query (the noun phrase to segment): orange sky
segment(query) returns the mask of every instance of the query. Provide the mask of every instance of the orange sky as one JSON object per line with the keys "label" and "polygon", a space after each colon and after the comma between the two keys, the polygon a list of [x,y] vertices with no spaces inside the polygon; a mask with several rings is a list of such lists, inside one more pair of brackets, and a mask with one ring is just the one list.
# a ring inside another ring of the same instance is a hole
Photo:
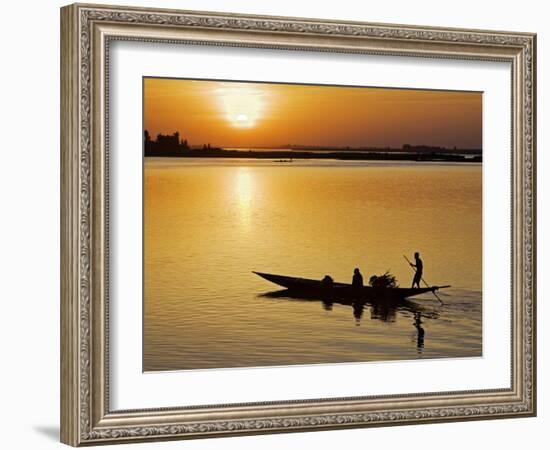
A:
{"label": "orange sky", "polygon": [[403,144],[466,148],[482,148],[482,93],[353,87],[317,86],[292,84],[225,82],[172,79],[144,78],[144,126],[155,140],[157,133],[170,134],[177,131],[193,145],[211,144],[215,146],[236,147],[252,147],[292,145],[399,147]]}

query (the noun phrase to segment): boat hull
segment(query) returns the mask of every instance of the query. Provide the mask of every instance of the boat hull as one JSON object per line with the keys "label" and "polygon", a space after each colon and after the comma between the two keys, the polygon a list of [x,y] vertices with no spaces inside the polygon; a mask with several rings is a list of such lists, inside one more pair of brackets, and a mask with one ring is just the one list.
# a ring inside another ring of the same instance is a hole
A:
{"label": "boat hull", "polygon": [[358,288],[349,284],[333,282],[330,286],[318,280],[285,276],[258,272],[253,272],[257,275],[275,284],[283,287],[294,293],[307,297],[312,297],[336,299],[346,299],[368,301],[398,301],[418,295],[430,292],[434,292],[441,288],[437,286],[422,288],[377,288],[366,286]]}

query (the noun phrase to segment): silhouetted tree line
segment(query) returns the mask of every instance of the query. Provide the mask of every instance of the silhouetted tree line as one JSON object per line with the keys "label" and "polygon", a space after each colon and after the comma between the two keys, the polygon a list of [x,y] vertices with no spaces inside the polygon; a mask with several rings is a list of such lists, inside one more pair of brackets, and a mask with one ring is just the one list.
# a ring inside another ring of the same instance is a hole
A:
{"label": "silhouetted tree line", "polygon": [[[384,149],[352,152],[344,149],[331,151],[307,151],[285,150],[229,150],[212,146],[208,143],[199,146],[191,147],[186,139],[181,139],[179,131],[169,135],[158,134],[155,140],[152,140],[148,130],[144,130],[144,153],[146,157],[211,157],[234,158],[258,158],[267,159],[274,158],[285,159],[289,158],[300,159],[331,159],[354,160],[390,160],[478,162],[482,161],[481,150],[452,150],[441,147],[405,144],[402,148],[403,153],[395,149]],[[466,156],[462,152],[470,154],[470,158]]]}

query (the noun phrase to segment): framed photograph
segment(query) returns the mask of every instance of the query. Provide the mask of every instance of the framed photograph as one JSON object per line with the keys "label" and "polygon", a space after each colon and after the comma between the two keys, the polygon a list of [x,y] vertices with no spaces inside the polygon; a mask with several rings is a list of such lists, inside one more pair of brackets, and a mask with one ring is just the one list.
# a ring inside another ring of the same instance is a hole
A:
{"label": "framed photograph", "polygon": [[531,416],[536,415],[535,282],[535,144],[536,35],[529,33],[457,29],[75,4],[61,9],[61,136],[62,208],[61,441],[74,446],[100,444]]}

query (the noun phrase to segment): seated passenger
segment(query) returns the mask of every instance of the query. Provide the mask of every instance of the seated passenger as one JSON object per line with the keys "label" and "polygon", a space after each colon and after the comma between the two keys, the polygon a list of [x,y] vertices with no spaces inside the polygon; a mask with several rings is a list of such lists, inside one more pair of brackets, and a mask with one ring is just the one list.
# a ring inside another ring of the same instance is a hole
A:
{"label": "seated passenger", "polygon": [[358,268],[354,268],[354,273],[352,281],[352,287],[355,288],[362,288],[363,286],[363,278]]}
{"label": "seated passenger", "polygon": [[325,275],[321,282],[322,282],[322,286],[326,288],[332,288],[334,282],[332,278],[328,275]]}

